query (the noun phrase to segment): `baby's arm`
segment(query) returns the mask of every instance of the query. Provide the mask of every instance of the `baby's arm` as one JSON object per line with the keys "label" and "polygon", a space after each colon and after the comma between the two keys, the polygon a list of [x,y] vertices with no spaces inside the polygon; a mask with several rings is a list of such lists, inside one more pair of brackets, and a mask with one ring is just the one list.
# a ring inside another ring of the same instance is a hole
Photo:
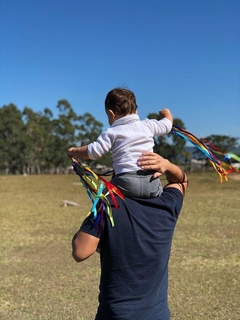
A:
{"label": "baby's arm", "polygon": [[73,147],[69,148],[67,153],[69,157],[73,157],[87,160],[92,159],[90,160],[95,160],[101,157],[108,152],[111,148],[113,144],[114,140],[114,136],[112,132],[112,130],[108,129],[99,136],[96,141],[93,142],[87,145],[86,145],[79,147]]}
{"label": "baby's arm", "polygon": [[88,160],[89,158],[87,150],[88,146],[89,145],[84,145],[86,146],[76,147],[70,147],[67,152],[67,155],[70,157],[78,158]]}
{"label": "baby's arm", "polygon": [[159,111],[159,120],[151,119],[148,122],[147,120],[147,125],[149,126],[153,136],[161,136],[169,133],[172,129],[173,122],[173,118],[171,113],[169,109],[163,109]]}
{"label": "baby's arm", "polygon": [[171,113],[169,109],[163,109],[159,111],[160,119],[160,120],[164,118],[167,118],[173,125],[173,118]]}

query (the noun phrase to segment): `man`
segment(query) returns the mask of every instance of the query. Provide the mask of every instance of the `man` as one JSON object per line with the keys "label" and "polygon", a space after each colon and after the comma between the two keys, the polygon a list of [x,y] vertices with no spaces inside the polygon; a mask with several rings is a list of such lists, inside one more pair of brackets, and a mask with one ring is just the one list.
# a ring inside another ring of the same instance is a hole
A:
{"label": "man", "polygon": [[182,206],[183,197],[187,188],[187,178],[180,168],[155,153],[145,152],[138,161],[139,167],[144,170],[155,170],[154,177],[165,173],[168,183],[164,188],[161,196],[149,199],[128,198],[124,200],[118,199],[119,209],[112,208],[115,224],[113,228],[106,215],[101,235],[99,235],[99,225],[93,225],[93,216],[86,218],[79,230],[75,235],[72,242],[74,259],[78,262],[85,260],[93,254],[100,244],[101,271],[99,305],[95,320],[170,320],[170,315],[168,304],[168,265],[174,229]]}

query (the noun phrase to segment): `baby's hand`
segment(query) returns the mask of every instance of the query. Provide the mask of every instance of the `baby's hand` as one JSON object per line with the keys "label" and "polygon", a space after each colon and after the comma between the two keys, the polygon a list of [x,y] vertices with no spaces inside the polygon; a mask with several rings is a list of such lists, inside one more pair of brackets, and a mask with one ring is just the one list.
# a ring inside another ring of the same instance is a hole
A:
{"label": "baby's hand", "polygon": [[72,152],[74,149],[74,147],[72,147],[68,149],[67,153],[68,157],[72,158],[73,156]]}
{"label": "baby's hand", "polygon": [[173,124],[173,118],[171,113],[170,110],[165,108],[165,109],[160,110],[159,112],[160,120],[164,118],[165,118],[169,119]]}

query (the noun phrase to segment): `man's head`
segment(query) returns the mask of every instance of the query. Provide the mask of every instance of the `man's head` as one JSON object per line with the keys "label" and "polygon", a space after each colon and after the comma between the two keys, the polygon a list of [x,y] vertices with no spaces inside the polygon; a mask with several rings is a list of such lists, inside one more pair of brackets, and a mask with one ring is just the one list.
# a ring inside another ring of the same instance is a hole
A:
{"label": "man's head", "polygon": [[137,107],[136,100],[135,96],[133,92],[127,89],[121,88],[115,88],[108,93],[105,100],[105,109],[108,116],[110,125],[116,120],[127,115],[133,114],[137,113]]}

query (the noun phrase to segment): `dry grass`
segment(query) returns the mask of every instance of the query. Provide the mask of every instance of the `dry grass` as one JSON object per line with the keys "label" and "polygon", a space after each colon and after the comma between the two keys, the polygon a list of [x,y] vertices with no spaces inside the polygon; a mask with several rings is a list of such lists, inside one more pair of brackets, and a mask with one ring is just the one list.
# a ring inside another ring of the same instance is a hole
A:
{"label": "dry grass", "polygon": [[218,183],[215,175],[206,176],[205,175],[190,178],[190,186],[185,201],[183,210],[176,229],[170,267],[170,303],[173,319],[177,320],[194,319],[228,319],[240,319],[239,295],[240,293],[239,281],[240,271],[240,251],[239,253],[240,241],[239,235],[240,227],[240,181],[235,181],[230,179],[222,184]]}
{"label": "dry grass", "polygon": [[[83,189],[77,185],[78,179],[74,174],[67,176],[18,176],[0,177],[0,216],[1,222],[0,261],[0,319],[9,320],[15,319],[22,320],[46,319],[51,320],[69,319],[74,320],[93,320],[96,313],[99,275],[99,258],[97,254],[81,264],[76,264],[71,256],[71,239],[90,207],[90,203]],[[239,236],[240,224],[239,220],[240,206],[240,181],[232,179],[220,185],[216,174],[190,175],[190,185],[176,230],[173,244],[169,270],[169,301],[173,320],[240,319],[239,294],[240,258],[239,254],[240,240]],[[65,208],[60,206],[64,199],[78,202],[81,207],[69,207]]]}

